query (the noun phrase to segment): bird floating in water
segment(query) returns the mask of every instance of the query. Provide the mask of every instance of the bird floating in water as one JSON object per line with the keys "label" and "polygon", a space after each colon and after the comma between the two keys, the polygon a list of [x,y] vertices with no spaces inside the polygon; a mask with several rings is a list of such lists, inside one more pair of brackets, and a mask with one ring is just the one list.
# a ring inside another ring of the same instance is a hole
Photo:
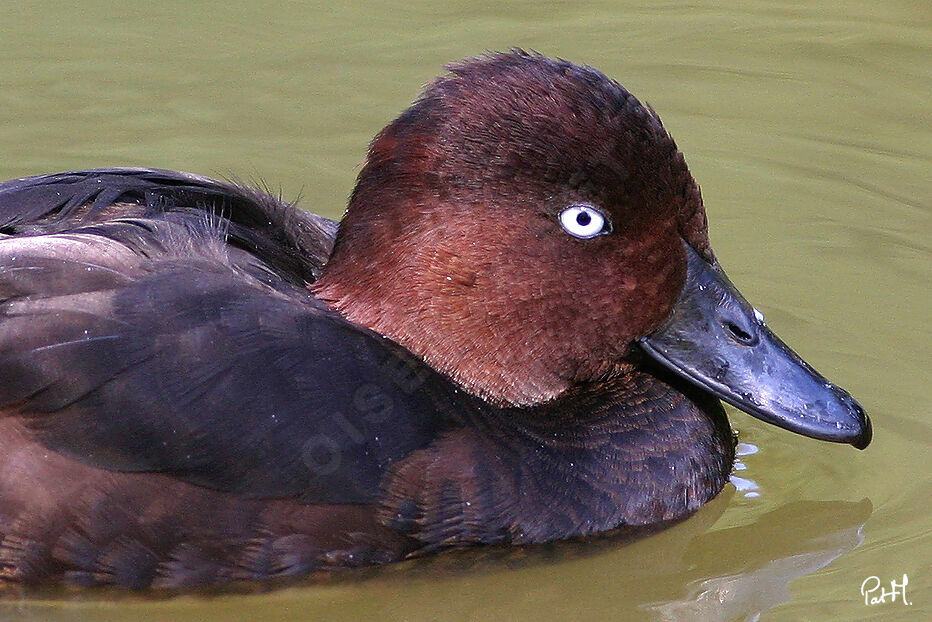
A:
{"label": "bird floating in water", "polygon": [[516,50],[457,63],[375,138],[340,225],[253,189],[185,173],[148,169],[100,169],[24,178],[0,184],[0,581],[172,587],[292,575],[385,563],[456,547],[544,542],[623,529],[655,528],[684,519],[721,491],[732,469],[735,441],[719,399],[774,425],[817,439],[868,446],[870,421],[849,394],[825,380],[778,339],[728,280],[711,250],[699,188],[656,113],[600,71]]}

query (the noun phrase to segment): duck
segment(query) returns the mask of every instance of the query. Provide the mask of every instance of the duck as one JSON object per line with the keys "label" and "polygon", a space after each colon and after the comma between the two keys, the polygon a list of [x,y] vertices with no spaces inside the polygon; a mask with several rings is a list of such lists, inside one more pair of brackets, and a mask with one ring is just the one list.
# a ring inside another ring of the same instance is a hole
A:
{"label": "duck", "polygon": [[871,421],[850,394],[828,381],[779,340],[726,276],[711,247],[700,189],[656,112],[597,69],[517,49],[455,62],[373,140],[341,223],[316,215],[259,189],[187,173],[145,168],[107,168],[28,177],[0,183],[0,584],[173,588],[287,577],[379,565],[471,546],[521,546],[619,532],[652,532],[684,520],[724,489],[733,466],[736,440],[721,402],[800,435],[865,448],[871,440]]}

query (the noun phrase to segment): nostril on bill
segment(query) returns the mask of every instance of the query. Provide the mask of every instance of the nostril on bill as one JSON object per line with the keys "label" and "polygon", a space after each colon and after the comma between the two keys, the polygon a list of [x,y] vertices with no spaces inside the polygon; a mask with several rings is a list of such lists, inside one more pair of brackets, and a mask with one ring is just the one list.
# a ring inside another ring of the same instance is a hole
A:
{"label": "nostril on bill", "polygon": [[750,333],[734,323],[725,321],[724,325],[726,329],[734,339],[743,344],[750,344],[754,341],[754,337]]}

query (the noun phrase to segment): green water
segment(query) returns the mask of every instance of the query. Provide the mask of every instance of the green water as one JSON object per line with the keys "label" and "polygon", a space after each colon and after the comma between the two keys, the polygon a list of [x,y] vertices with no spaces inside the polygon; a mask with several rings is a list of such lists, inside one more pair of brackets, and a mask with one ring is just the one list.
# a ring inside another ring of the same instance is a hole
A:
{"label": "green water", "polygon": [[[404,108],[443,63],[492,49],[522,46],[599,67],[655,107],[684,152],[704,191],[714,246],[729,274],[777,332],[821,371],[856,395],[874,418],[875,442],[866,452],[800,438],[731,411],[742,441],[760,450],[743,458],[742,490],[730,489],[693,519],[661,535],[626,546],[615,543],[534,552],[519,560],[445,558],[426,565],[400,566],[348,581],[293,586],[265,593],[152,599],[100,592],[0,598],[0,619],[23,620],[423,620],[763,620],[932,619],[932,528],[930,270],[932,7],[926,2],[637,3],[449,2],[369,3],[85,2],[27,2],[7,6],[0,22],[0,178],[108,165],[146,165],[261,181],[329,217],[339,217],[370,137]],[[865,606],[859,587],[872,574],[885,584],[908,575],[908,601]]]}

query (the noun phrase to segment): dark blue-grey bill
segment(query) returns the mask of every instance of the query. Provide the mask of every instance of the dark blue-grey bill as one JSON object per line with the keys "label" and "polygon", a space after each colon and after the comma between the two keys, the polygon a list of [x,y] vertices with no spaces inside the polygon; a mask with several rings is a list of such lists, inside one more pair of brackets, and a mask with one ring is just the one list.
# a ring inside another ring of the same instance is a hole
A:
{"label": "dark blue-grey bill", "polygon": [[671,315],[661,327],[640,341],[646,353],[674,372],[736,407],[762,420],[805,436],[828,441],[849,443],[859,449],[868,447],[872,434],[870,421],[862,408],[846,391],[831,383],[803,360],[766,327],[762,317],[741,295],[718,266],[707,263],[687,244],[688,266],[686,283]]}

